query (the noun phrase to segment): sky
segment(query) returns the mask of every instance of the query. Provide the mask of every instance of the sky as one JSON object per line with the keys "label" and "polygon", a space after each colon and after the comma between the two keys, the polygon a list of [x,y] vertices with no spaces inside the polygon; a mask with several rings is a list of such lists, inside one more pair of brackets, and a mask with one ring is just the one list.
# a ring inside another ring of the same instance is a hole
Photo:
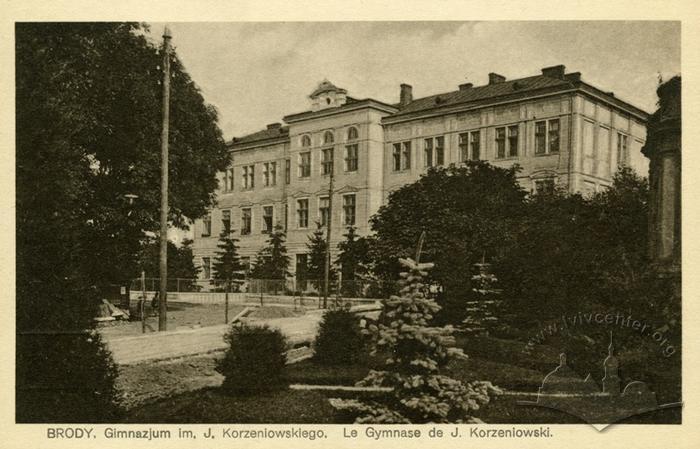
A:
{"label": "sky", "polygon": [[[680,23],[655,21],[423,22],[283,22],[169,23],[174,48],[206,100],[219,111],[219,124],[226,140],[263,129],[268,123],[281,122],[283,116],[310,109],[309,95],[324,78],[347,90],[355,98],[371,98],[390,103],[398,102],[400,83],[412,84],[414,98],[457,90],[458,83],[470,82],[477,86],[487,83],[489,72],[495,72],[512,79],[535,75],[544,67],[563,64],[568,72],[581,72],[583,80],[649,112],[655,111],[659,75],[665,80],[681,72]],[[164,23],[151,23],[151,35],[160,41]]]}

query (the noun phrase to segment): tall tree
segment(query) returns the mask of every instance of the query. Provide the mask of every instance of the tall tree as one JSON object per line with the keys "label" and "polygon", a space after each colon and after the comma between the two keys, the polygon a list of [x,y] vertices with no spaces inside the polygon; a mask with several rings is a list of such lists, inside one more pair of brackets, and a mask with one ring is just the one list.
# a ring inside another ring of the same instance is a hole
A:
{"label": "tall tree", "polygon": [[[201,268],[197,267],[194,262],[194,258],[191,246],[193,241],[186,238],[180,247],[170,241],[168,243],[168,277],[171,279],[180,279],[179,285],[181,290],[186,291],[191,291],[195,285],[195,281]],[[158,239],[150,238],[143,244],[139,257],[138,265],[140,270],[144,271],[147,278],[157,278],[159,275],[159,243]]]}
{"label": "tall tree", "polygon": [[361,276],[366,273],[369,262],[369,244],[367,238],[358,236],[354,227],[348,227],[346,234],[344,234],[345,239],[338,244],[339,253],[336,262],[340,269],[342,280],[342,294],[350,296],[356,296],[359,291],[359,286],[357,283]]}
{"label": "tall tree", "polygon": [[278,224],[270,235],[264,248],[258,253],[255,264],[251,272],[252,277],[258,279],[283,280],[292,274],[288,272],[291,258],[287,255],[287,251],[285,243],[286,239],[286,234],[282,226]]}
{"label": "tall tree", "polygon": [[[144,231],[158,230],[159,204],[159,154],[161,118],[161,95],[158,47],[147,40],[142,25],[131,23],[22,23],[16,25],[16,157],[17,315],[17,421],[37,421],[83,422],[112,420],[118,408],[114,407],[116,370],[98,335],[90,332],[101,285],[124,283],[138,274],[137,258]],[[214,109],[207,104],[177,58],[173,55],[170,160],[171,223],[176,226],[186,227],[186,217],[197,218],[213,203],[217,172],[228,166],[228,156]],[[138,195],[132,205],[126,194]]]}
{"label": "tall tree", "polygon": [[[306,278],[317,288],[322,288],[325,278],[326,250],[326,238],[325,233],[321,225],[317,223],[317,229],[308,237],[309,241],[307,243],[308,253],[306,274]],[[337,277],[337,272],[334,266],[330,264],[329,271],[329,283],[334,283]]]}
{"label": "tall tree", "polygon": [[212,277],[217,285],[226,287],[226,292],[230,291],[233,283],[244,278],[244,267],[240,260],[238,253],[238,240],[232,237],[233,231],[223,231],[220,236],[219,242],[217,246],[219,250],[216,252],[216,256],[214,260]]}

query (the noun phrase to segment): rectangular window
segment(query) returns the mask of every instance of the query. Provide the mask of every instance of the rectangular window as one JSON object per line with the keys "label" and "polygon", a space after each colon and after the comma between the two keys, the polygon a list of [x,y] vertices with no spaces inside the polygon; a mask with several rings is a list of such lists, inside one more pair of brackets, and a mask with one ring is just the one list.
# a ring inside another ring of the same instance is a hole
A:
{"label": "rectangular window", "polygon": [[435,150],[436,166],[440,166],[444,165],[444,137],[435,137]]}
{"label": "rectangular window", "polygon": [[432,167],[433,163],[433,140],[434,139],[430,138],[424,140],[424,166],[427,167]]}
{"label": "rectangular window", "polygon": [[289,208],[288,204],[285,204],[284,211],[284,228],[286,232],[288,228],[289,212]]}
{"label": "rectangular window", "polygon": [[243,208],[241,218],[241,235],[250,235],[252,230],[252,210],[249,208]]}
{"label": "rectangular window", "polygon": [[471,158],[473,160],[480,160],[480,131],[474,131],[470,133]]}
{"label": "rectangular window", "polygon": [[356,197],[353,193],[349,195],[343,195],[343,206],[344,224],[347,226],[355,226],[356,204]]}
{"label": "rectangular window", "polygon": [[623,167],[628,165],[629,161],[628,136],[624,134],[617,132],[617,155],[618,167]]}
{"label": "rectangular window", "polygon": [[550,195],[554,193],[554,180],[550,179],[543,180],[539,180],[535,181],[535,189],[537,194],[546,194]]}
{"label": "rectangular window", "polygon": [[204,217],[202,222],[203,224],[201,236],[206,237],[211,236],[212,227],[211,222],[211,215],[208,215]]}
{"label": "rectangular window", "polygon": [[231,211],[229,210],[222,210],[222,229],[227,235],[230,234],[231,230]]}
{"label": "rectangular window", "polygon": [[358,145],[356,144],[346,146],[345,163],[345,171],[352,172],[357,171],[358,167]]}
{"label": "rectangular window", "polygon": [[518,148],[519,132],[518,125],[508,126],[508,153],[509,157],[518,157]]}
{"label": "rectangular window", "polygon": [[273,206],[263,206],[263,226],[262,233],[270,233],[273,228],[273,219],[274,211]]}
{"label": "rectangular window", "polygon": [[[295,276],[297,281],[302,282],[306,280],[307,266],[307,254],[296,254],[296,261]],[[306,288],[302,286],[304,285],[300,285],[299,288]]]}
{"label": "rectangular window", "polygon": [[535,154],[546,154],[546,121],[535,122]]}
{"label": "rectangular window", "polygon": [[300,153],[299,158],[299,177],[310,177],[311,171],[311,152],[303,152],[305,153]]}
{"label": "rectangular window", "polygon": [[560,142],[560,123],[559,119],[548,120],[548,153],[555,153],[559,152]]}
{"label": "rectangular window", "polygon": [[297,201],[298,226],[300,228],[308,228],[308,223],[309,203],[308,199],[301,199]]}
{"label": "rectangular window", "polygon": [[202,263],[203,273],[204,279],[210,279],[211,277],[211,259],[208,257],[203,257],[202,259]]}
{"label": "rectangular window", "polygon": [[233,191],[234,187],[234,168],[229,168],[231,169],[227,169],[224,173],[224,185],[223,187],[225,192],[228,192]]}
{"label": "rectangular window", "polygon": [[465,162],[469,160],[469,133],[463,133],[459,135],[459,139],[458,143],[459,151],[460,162]]}
{"label": "rectangular window", "polygon": [[408,141],[402,143],[402,170],[406,170],[411,168],[411,143],[412,142]]}
{"label": "rectangular window", "polygon": [[244,189],[254,189],[254,165],[250,165],[242,167],[242,185]]}
{"label": "rectangular window", "polygon": [[291,160],[286,158],[285,163],[285,182],[286,184],[290,184],[291,180]]}
{"label": "rectangular window", "polygon": [[264,163],[263,166],[263,185],[267,187],[268,186],[270,186],[270,164],[268,163]]}
{"label": "rectangular window", "polygon": [[496,128],[496,158],[501,159],[506,158],[506,130],[505,126],[500,128]]}
{"label": "rectangular window", "polygon": [[396,143],[394,144],[393,145],[393,151],[392,155],[393,159],[393,170],[396,171],[400,171],[401,169],[401,145],[400,143]]}
{"label": "rectangular window", "polygon": [[330,203],[329,197],[319,197],[319,218],[321,226],[327,226],[329,222],[330,215],[330,209],[329,211]]}
{"label": "rectangular window", "polygon": [[326,149],[322,150],[322,175],[330,175],[333,171],[333,149],[331,148]]}

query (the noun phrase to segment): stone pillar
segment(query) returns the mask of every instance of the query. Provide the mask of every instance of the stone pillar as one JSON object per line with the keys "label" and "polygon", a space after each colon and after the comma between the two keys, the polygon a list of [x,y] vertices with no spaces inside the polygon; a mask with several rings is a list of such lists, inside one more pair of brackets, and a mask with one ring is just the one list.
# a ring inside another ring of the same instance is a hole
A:
{"label": "stone pillar", "polygon": [[660,275],[673,277],[680,297],[681,261],[681,100],[681,77],[677,76],[658,86],[659,108],[649,119],[647,141],[641,151],[650,161],[649,175],[650,195],[649,240],[648,244],[649,254]]}

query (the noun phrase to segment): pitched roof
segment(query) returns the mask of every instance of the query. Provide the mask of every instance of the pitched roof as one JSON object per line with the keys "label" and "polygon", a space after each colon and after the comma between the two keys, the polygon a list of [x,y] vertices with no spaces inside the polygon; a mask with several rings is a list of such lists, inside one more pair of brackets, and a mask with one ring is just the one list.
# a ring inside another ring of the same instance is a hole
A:
{"label": "pitched roof", "polygon": [[269,140],[274,140],[288,138],[289,134],[289,126],[280,126],[278,127],[273,127],[240,137],[234,137],[229,143],[230,146],[235,146],[264,141]]}

